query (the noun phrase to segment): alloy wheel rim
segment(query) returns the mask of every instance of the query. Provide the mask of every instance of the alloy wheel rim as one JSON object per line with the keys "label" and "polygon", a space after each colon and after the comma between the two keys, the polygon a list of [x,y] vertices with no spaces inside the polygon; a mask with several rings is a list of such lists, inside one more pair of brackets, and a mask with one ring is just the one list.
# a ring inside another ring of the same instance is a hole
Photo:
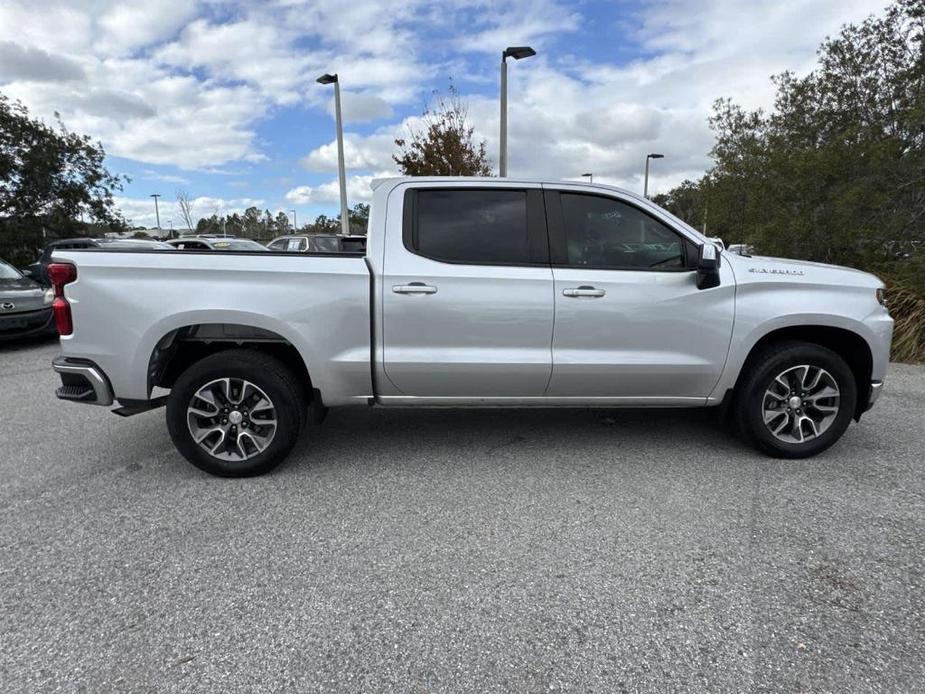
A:
{"label": "alloy wheel rim", "polygon": [[840,391],[837,383],[830,373],[821,367],[805,364],[786,369],[772,380],[763,397],[762,410],[764,424],[774,437],[786,443],[800,444],[821,436],[832,424],[838,415],[840,404]]}
{"label": "alloy wheel rim", "polygon": [[212,457],[229,462],[247,461],[265,451],[275,438],[277,427],[277,414],[273,402],[262,389],[249,381],[239,378],[221,378],[209,382],[197,390],[190,400],[187,411],[187,422],[189,431],[195,443]]}

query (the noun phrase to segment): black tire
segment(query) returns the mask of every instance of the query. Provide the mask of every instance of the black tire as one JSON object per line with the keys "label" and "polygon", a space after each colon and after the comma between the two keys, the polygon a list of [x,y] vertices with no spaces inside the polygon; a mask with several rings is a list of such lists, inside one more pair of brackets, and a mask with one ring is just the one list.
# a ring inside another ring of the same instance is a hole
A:
{"label": "black tire", "polygon": [[[252,350],[234,349],[219,352],[204,358],[188,367],[175,382],[167,402],[166,419],[170,435],[178,451],[195,466],[211,474],[224,477],[242,477],[260,475],[272,470],[286,458],[298,439],[305,421],[307,404],[298,380],[282,362],[271,356]],[[196,393],[210,382],[226,378],[246,380],[264,392],[274,406],[276,418],[276,426],[271,440],[265,449],[247,458],[235,460],[222,459],[211,454],[195,441],[188,422],[188,409]]]}
{"label": "black tire", "polygon": [[[797,459],[816,455],[833,445],[844,433],[854,415],[857,401],[857,387],[854,375],[845,360],[831,350],[817,344],[798,342],[782,342],[768,346],[747,365],[748,372],[743,375],[736,392],[734,405],[737,428],[741,436],[756,448],[775,457]],[[839,390],[838,411],[825,430],[801,443],[785,441],[774,435],[764,420],[766,392],[776,377],[787,370],[803,365],[824,369],[835,381]]]}

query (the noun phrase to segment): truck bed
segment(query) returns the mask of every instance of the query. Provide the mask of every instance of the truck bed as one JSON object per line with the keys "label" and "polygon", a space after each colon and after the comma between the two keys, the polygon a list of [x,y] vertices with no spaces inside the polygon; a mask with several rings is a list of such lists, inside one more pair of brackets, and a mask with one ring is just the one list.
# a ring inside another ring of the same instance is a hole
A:
{"label": "truck bed", "polygon": [[146,400],[149,396],[148,370],[155,347],[164,336],[183,327],[202,325],[242,325],[269,331],[291,343],[304,357],[306,365],[330,405],[357,404],[372,395],[370,356],[370,273],[364,258],[358,255],[315,255],[284,253],[248,253],[144,251],[113,251],[91,249],[56,252],[54,258],[77,265],[78,279],[65,287],[74,320],[74,333],[61,339],[62,354],[67,357],[90,359],[105,371],[119,400]]}

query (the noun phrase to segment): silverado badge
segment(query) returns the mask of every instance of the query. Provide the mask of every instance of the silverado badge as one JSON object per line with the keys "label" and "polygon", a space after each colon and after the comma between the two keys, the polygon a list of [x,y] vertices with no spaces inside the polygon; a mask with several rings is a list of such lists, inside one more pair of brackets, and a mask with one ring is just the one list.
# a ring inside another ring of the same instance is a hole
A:
{"label": "silverado badge", "polygon": [[803,270],[772,268],[749,268],[749,272],[754,273],[799,276],[804,276],[805,274]]}

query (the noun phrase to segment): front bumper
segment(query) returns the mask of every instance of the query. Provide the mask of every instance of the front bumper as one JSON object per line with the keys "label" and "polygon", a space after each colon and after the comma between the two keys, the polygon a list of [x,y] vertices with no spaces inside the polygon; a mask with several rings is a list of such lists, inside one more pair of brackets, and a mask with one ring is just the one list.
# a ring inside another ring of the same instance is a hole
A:
{"label": "front bumper", "polygon": [[871,409],[878,399],[879,398],[883,388],[883,382],[875,381],[871,383],[869,395],[867,403],[864,409],[865,412]]}
{"label": "front bumper", "polygon": [[52,309],[48,307],[35,311],[7,314],[0,314],[0,341],[4,340],[17,339],[49,334],[53,333],[55,329]]}
{"label": "front bumper", "polygon": [[53,361],[53,368],[60,375],[63,385],[56,390],[56,395],[59,399],[95,405],[106,406],[113,405],[114,397],[110,383],[104,372],[94,363],[89,360],[58,356]]}

